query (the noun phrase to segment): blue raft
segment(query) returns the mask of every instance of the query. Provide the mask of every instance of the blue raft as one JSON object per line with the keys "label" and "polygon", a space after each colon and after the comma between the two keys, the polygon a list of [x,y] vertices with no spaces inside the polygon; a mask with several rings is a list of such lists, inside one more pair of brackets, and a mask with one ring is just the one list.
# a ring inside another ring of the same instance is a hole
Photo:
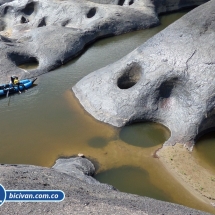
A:
{"label": "blue raft", "polygon": [[[20,91],[21,91],[25,90],[23,86],[21,85],[20,85],[18,90],[18,85],[14,85],[14,87],[12,83],[11,84],[7,84],[3,85],[0,86],[0,96],[8,95],[7,94],[7,93],[11,94],[18,93]],[[32,87],[33,83],[35,82],[37,78],[36,78],[32,80],[28,79],[21,80],[19,81],[22,85],[23,83],[26,89],[27,89],[31,87]]]}

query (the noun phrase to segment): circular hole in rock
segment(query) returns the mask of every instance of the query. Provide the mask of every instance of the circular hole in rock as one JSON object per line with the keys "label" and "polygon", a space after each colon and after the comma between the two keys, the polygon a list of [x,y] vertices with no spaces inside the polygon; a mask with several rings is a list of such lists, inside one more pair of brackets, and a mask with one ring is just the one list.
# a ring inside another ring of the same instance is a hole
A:
{"label": "circular hole in rock", "polygon": [[23,69],[28,69],[26,70],[33,69],[34,69],[38,67],[39,66],[39,62],[36,57],[35,57],[24,55],[20,53],[11,53],[7,56],[11,59],[11,61],[15,63],[15,65]]}
{"label": "circular hole in rock", "polygon": [[88,142],[88,145],[94,148],[101,148],[107,145],[108,143],[108,142],[105,138],[101,137],[93,137],[95,138],[91,138]]}
{"label": "circular hole in rock", "polygon": [[119,0],[118,3],[118,5],[123,6],[125,2],[125,0]]}
{"label": "circular hole in rock", "polygon": [[29,16],[33,13],[35,9],[35,5],[38,3],[35,2],[30,2],[32,3],[28,3],[26,6],[21,12]]}
{"label": "circular hole in rock", "polygon": [[23,16],[22,16],[20,21],[21,23],[25,23],[29,22],[29,20]]}
{"label": "circular hole in rock", "polygon": [[111,185],[123,192],[135,194],[143,196],[147,196],[153,198],[161,200],[168,201],[170,200],[170,197],[164,191],[157,187],[153,185],[151,181],[150,180],[149,173],[145,170],[137,167],[129,166],[122,166],[120,167],[111,169],[97,174],[93,177],[95,178],[102,183],[106,183]]}
{"label": "circular hole in rock", "polygon": [[171,80],[165,81],[165,82],[161,84],[159,91],[159,96],[163,98],[169,98],[171,95],[172,91],[176,84],[178,80],[178,78],[174,78]]}
{"label": "circular hole in rock", "polygon": [[91,17],[95,16],[96,12],[96,8],[91,8],[88,12],[87,14],[87,18],[93,18]]}
{"label": "circular hole in rock", "polygon": [[129,144],[132,145],[145,148],[152,147],[162,144],[170,137],[170,133],[167,128],[166,129],[163,125],[156,123],[149,122],[145,122],[143,123],[136,123],[122,128],[119,135],[120,139]]}
{"label": "circular hole in rock", "polygon": [[134,0],[130,0],[129,3],[129,5],[132,5],[134,2]]}
{"label": "circular hole in rock", "polygon": [[117,82],[117,86],[121,89],[128,89],[132,87],[140,80],[142,73],[142,68],[138,64],[134,63],[131,65],[127,67],[129,68],[126,68],[122,75],[118,78]]}

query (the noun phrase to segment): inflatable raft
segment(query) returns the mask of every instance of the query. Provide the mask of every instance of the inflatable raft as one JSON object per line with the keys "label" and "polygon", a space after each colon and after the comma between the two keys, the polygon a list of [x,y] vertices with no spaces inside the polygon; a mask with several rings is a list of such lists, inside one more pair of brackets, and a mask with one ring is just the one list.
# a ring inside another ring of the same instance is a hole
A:
{"label": "inflatable raft", "polygon": [[[13,85],[12,83],[10,84],[1,85],[0,88],[0,96],[4,96],[5,94],[5,96],[9,94],[9,95],[12,94],[20,92],[18,91],[23,91],[23,90],[28,89],[31,87],[32,87],[33,83],[35,82],[37,78],[36,78],[32,80],[28,79],[20,80],[21,86],[20,84],[18,88],[18,85]],[[23,84],[25,87],[25,89],[24,89]]]}

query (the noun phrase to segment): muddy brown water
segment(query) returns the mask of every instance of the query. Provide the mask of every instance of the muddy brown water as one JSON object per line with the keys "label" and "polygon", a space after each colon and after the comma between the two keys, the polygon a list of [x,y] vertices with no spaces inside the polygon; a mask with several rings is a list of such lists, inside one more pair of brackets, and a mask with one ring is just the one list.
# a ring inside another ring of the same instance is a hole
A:
{"label": "muddy brown water", "polygon": [[[178,183],[173,178],[157,159],[151,156],[162,144],[169,136],[169,131],[161,125],[152,123],[144,123],[120,129],[97,121],[84,111],[70,89],[83,77],[91,72],[116,61],[127,54],[174,21],[182,16],[185,12],[178,13],[170,14],[161,17],[162,25],[152,29],[134,32],[115,37],[104,39],[97,42],[91,46],[80,56],[64,66],[56,70],[39,77],[36,83],[37,85],[21,95],[16,95],[0,100],[0,118],[2,123],[0,125],[1,134],[0,147],[0,162],[12,164],[30,164],[51,167],[57,158],[62,157],[67,157],[82,153],[87,157],[94,161],[98,165],[97,174],[98,179],[107,183],[111,183],[117,187],[117,181],[123,180],[124,184],[118,188],[122,191],[134,193],[181,204],[198,209],[209,211],[211,210],[208,206],[198,200]],[[22,68],[29,69],[35,65],[28,65],[24,68],[22,64]],[[103,177],[101,174],[110,175]],[[124,177],[129,180],[124,182]],[[146,136],[141,134],[145,132]]]}

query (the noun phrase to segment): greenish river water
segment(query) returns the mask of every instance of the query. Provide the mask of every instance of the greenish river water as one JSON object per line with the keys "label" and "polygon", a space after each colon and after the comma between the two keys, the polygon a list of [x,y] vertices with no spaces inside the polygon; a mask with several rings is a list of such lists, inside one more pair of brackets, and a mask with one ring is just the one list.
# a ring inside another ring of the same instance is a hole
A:
{"label": "greenish river water", "polygon": [[120,167],[111,169],[96,175],[95,178],[99,181],[103,183],[107,183],[112,185],[118,189],[119,190],[124,192],[131,193],[139,195],[146,196],[167,201],[171,201],[171,196],[166,193],[163,190],[156,187],[151,183],[149,173],[145,170],[137,167],[127,166],[122,166]]}
{"label": "greenish river water", "polygon": [[200,165],[201,165],[207,169],[210,169],[215,175],[215,133],[214,131],[204,135],[198,139],[196,144],[194,148],[193,154],[198,161]]}
{"label": "greenish river water", "polygon": [[96,163],[98,166],[96,178],[101,181],[115,185],[118,190],[144,195],[163,200],[174,202],[198,209],[209,211],[212,210],[208,206],[198,200],[176,181],[153,155],[154,151],[158,149],[169,136],[169,131],[161,125],[152,123],[147,123],[137,124],[120,129],[97,121],[84,111],[70,89],[83,77],[89,73],[116,61],[127,54],[174,21],[182,16],[184,12],[166,15],[161,17],[162,25],[152,29],[134,32],[115,37],[103,39],[90,46],[82,55],[56,70],[39,77],[36,82],[37,86],[20,95],[16,95],[0,100],[0,118],[2,123],[0,125],[1,134],[0,147],[0,162],[12,164],[30,164],[51,167],[57,158],[62,157],[67,157],[82,153]]}

